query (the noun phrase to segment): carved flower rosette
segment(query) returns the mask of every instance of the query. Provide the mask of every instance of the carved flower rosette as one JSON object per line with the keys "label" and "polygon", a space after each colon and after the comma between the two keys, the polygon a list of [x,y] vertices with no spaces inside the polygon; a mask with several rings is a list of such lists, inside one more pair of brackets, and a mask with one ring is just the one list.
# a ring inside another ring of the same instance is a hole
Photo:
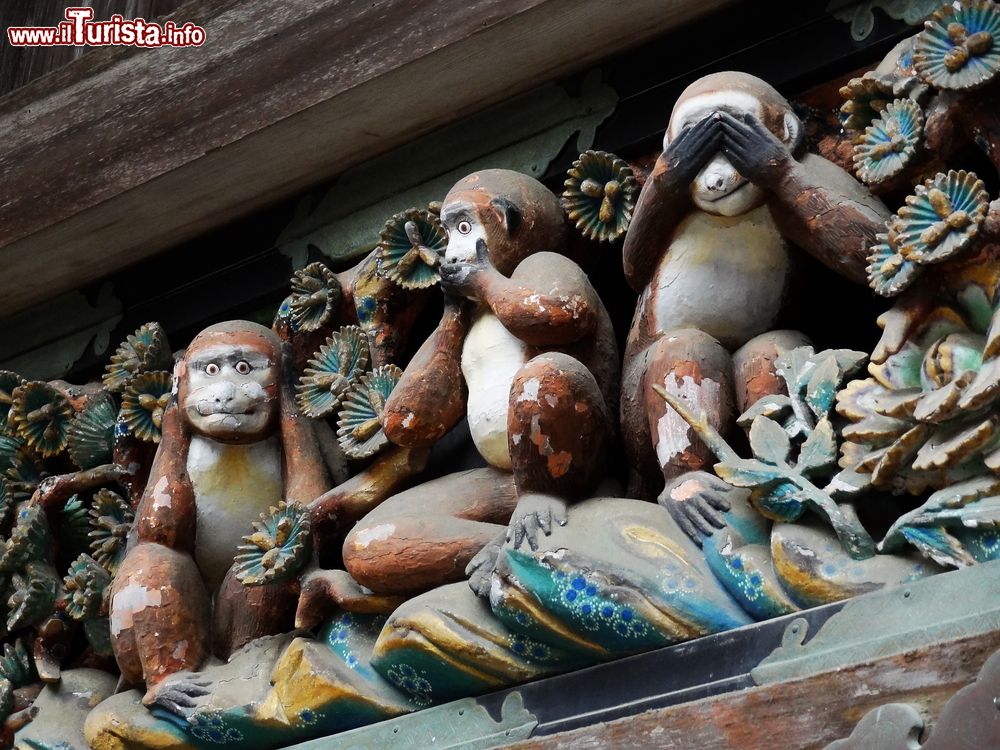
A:
{"label": "carved flower rosette", "polygon": [[587,239],[604,242],[613,242],[624,235],[630,223],[639,191],[639,186],[632,169],[624,160],[608,152],[591,150],[582,153],[568,171],[561,200],[562,205],[569,219]]}
{"label": "carved flower rosette", "polygon": [[867,127],[854,146],[854,165],[858,177],[867,184],[878,184],[896,176],[912,163],[922,138],[924,117],[918,104],[910,99],[899,99],[885,106],[884,110]]}
{"label": "carved flower rosette", "polygon": [[957,5],[945,5],[926,22],[924,30],[916,37],[914,48],[914,64],[918,74],[928,83],[940,89],[963,90],[977,88],[993,80],[1000,69],[1000,6],[990,0],[967,0]]}
{"label": "carved flower rosette", "polygon": [[913,284],[926,266],[954,259],[971,248],[988,213],[989,197],[983,182],[970,172],[952,170],[945,174],[941,173],[917,186],[896,214],[886,222],[886,233],[877,235],[879,242],[870,249],[867,271],[869,284],[874,291],[883,296],[895,296]]}
{"label": "carved flower rosette", "polygon": [[395,215],[387,221],[381,233],[377,251],[378,273],[404,289],[422,289],[438,284],[439,278],[438,269],[443,258],[447,242],[446,234],[437,216],[429,211],[412,208]]}

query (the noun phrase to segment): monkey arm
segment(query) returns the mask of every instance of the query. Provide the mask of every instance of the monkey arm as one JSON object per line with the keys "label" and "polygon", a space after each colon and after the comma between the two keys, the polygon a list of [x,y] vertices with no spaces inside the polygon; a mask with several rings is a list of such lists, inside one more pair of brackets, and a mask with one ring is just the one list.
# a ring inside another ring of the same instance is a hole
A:
{"label": "monkey arm", "polygon": [[720,116],[713,113],[693,125],[685,128],[668,144],[658,159],[641,193],[624,242],[623,259],[626,279],[634,291],[641,293],[649,283],[658,261],[666,251],[675,229],[690,209],[690,184],[697,174],[717,150],[723,136]]}
{"label": "monkey arm", "polygon": [[[280,429],[284,456],[284,496],[286,501],[307,504],[326,492],[330,486],[329,475],[315,433],[308,419],[300,413],[296,404],[292,388],[293,372],[284,372],[282,378],[280,399],[281,403]],[[282,359],[290,361],[287,353]]]}
{"label": "monkey arm", "polygon": [[392,446],[362,471],[321,495],[309,504],[314,526],[321,530],[332,525],[338,531],[345,530],[406,485],[410,478],[422,471],[426,466],[431,451],[427,448],[413,449]]}
{"label": "monkey arm", "polygon": [[460,302],[446,298],[444,314],[436,329],[425,341],[407,367],[386,403],[382,418],[382,425],[387,438],[396,445],[408,448],[429,447],[446,434],[464,415],[466,407],[466,389],[461,370],[462,347],[468,328],[468,312]]}
{"label": "monkey arm", "polygon": [[853,281],[864,284],[867,280],[866,268],[869,249],[875,242],[876,233],[883,231],[890,214],[884,205],[847,172],[820,156],[807,154],[800,160],[795,159],[786,146],[753,115],[745,114],[740,119],[722,114],[723,128],[726,134],[724,152],[737,170],[755,184],[769,192],[768,203],[773,217],[783,235],[808,252],[832,270]]}
{"label": "monkey arm", "polygon": [[174,396],[164,413],[161,441],[154,460],[146,487],[137,509],[134,533],[138,542],[150,542],[189,553],[193,551],[195,539],[196,519],[196,509],[193,488],[187,470],[187,462],[190,437],[182,423],[181,409]]}
{"label": "monkey arm", "polygon": [[649,177],[641,192],[624,242],[623,253],[624,270],[627,282],[634,291],[640,294],[648,284],[655,270],[656,264],[665,252],[674,230],[691,208],[686,185],[678,185],[670,173],[669,158],[663,153],[657,160]]}
{"label": "monkey arm", "polygon": [[[573,262],[554,254],[544,253],[529,257],[522,265],[529,264],[536,273],[523,273],[521,266],[510,279],[495,271],[484,276],[480,289],[481,297],[508,331],[526,343],[535,346],[559,346],[573,343],[592,333],[597,323],[600,303],[583,274]],[[561,280],[551,280],[545,277],[561,276]],[[548,270],[546,261],[557,267]],[[557,269],[555,274],[544,272]]]}
{"label": "monkey arm", "polygon": [[857,283],[866,284],[869,248],[876,243],[875,234],[885,230],[885,222],[890,215],[885,206],[847,173],[823,157],[807,154],[800,162],[790,158],[767,187],[770,191],[772,214],[784,236],[808,252],[832,270]]}

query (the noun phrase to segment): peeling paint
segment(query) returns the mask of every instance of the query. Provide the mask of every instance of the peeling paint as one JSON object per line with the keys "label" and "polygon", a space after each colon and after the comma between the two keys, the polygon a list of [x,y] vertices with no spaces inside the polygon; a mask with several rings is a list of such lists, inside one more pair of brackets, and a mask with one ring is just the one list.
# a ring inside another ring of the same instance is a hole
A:
{"label": "peeling paint", "polygon": [[114,595],[111,608],[110,627],[112,635],[117,637],[121,632],[132,627],[134,616],[149,607],[159,607],[162,603],[161,591],[157,589],[151,589],[136,583],[129,583]]}
{"label": "peeling paint", "polygon": [[152,508],[155,510],[161,508],[171,508],[172,504],[172,499],[170,495],[167,491],[169,484],[168,477],[162,476],[158,481],[152,491],[153,503]]}
{"label": "peeling paint", "polygon": [[[699,384],[691,375],[686,375],[679,381],[675,373],[669,373],[664,379],[664,388],[695,411],[704,411],[710,414],[718,413],[721,402],[721,388],[719,383],[704,377]],[[664,414],[657,422],[656,454],[661,468],[665,466],[675,457],[692,448],[688,424],[671,408],[666,405]]]}
{"label": "peeling paint", "polygon": [[549,473],[552,477],[557,479],[565,475],[569,470],[572,463],[572,454],[565,451],[560,451],[549,456],[547,460],[547,468]]}
{"label": "peeling paint", "polygon": [[355,534],[354,539],[354,546],[359,549],[365,549],[373,542],[380,541],[384,541],[392,536],[395,532],[396,528],[394,524],[382,524],[372,527],[363,529]]}
{"label": "peeling paint", "polygon": [[517,399],[518,402],[531,401],[537,401],[540,387],[540,382],[538,378],[531,378],[524,382],[521,393]]}

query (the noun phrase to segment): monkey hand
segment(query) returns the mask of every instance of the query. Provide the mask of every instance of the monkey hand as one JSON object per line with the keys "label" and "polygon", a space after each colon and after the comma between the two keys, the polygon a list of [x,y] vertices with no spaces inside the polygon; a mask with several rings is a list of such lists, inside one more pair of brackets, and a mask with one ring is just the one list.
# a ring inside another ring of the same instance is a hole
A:
{"label": "monkey hand", "polygon": [[504,530],[493,539],[471,559],[465,570],[465,574],[469,577],[469,586],[478,597],[487,598],[491,587],[492,575],[498,558],[507,535],[507,530]]}
{"label": "monkey hand", "polygon": [[474,260],[466,261],[445,263],[440,266],[441,286],[447,296],[457,297],[474,300],[485,301],[487,285],[493,275],[500,275],[492,263],[484,240],[479,239],[476,244],[476,254]]}
{"label": "monkey hand", "polygon": [[162,681],[147,692],[143,699],[143,703],[151,710],[160,709],[183,719],[190,721],[199,703],[199,699],[210,694],[210,682],[192,679],[196,676],[192,673],[180,673]]}
{"label": "monkey hand", "polygon": [[667,484],[657,501],[667,510],[682,530],[701,548],[703,537],[711,536],[716,529],[722,529],[727,523],[722,513],[731,510],[730,496],[736,492],[746,492],[733,487],[717,477],[706,472],[697,471],[685,473]]}
{"label": "monkey hand", "polygon": [[773,134],[752,114],[746,112],[738,118],[726,113],[721,113],[721,122],[723,133],[723,152],[738,172],[757,185],[767,187],[775,182],[787,169],[792,157],[786,145]]}
{"label": "monkey hand", "polygon": [[537,550],[540,531],[547,536],[551,534],[553,522],[561,526],[567,524],[567,506],[562,500],[546,495],[525,495],[518,502],[505,536],[506,541],[512,543],[513,548],[518,549],[525,540],[532,551]]}
{"label": "monkey hand", "polygon": [[721,125],[721,114],[712,113],[695,124],[684,128],[676,138],[668,144],[662,158],[666,163],[666,171],[661,174],[667,188],[679,192],[684,192],[707,162],[717,153],[722,142],[723,133]]}

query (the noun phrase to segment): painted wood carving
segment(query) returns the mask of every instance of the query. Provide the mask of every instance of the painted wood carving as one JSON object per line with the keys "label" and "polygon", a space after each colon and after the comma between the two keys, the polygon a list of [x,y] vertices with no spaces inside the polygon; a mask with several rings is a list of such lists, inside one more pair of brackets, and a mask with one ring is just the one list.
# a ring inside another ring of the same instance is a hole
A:
{"label": "painted wood carving", "polygon": [[[427,207],[399,207],[356,267],[334,270],[316,262],[296,270],[270,329],[244,320],[212,324],[175,353],[157,323],[145,324],[119,346],[100,381],[77,386],[0,372],[0,585],[3,603],[0,699],[5,746],[117,749],[234,746],[267,750],[369,724],[438,703],[729,629],[1000,557],[1000,294],[997,77],[1000,10],[992,1],[972,0],[943,8],[872,71],[843,83],[843,108],[811,121],[766,82],[741,72],[718,73],[696,80],[676,100],[658,153],[628,160],[600,151],[582,153],[558,186],[504,169],[476,170]],[[866,352],[842,342],[837,310],[797,309],[794,331],[783,325],[804,262],[854,285],[843,300],[883,305]],[[631,326],[612,317],[596,261],[621,252],[620,278],[636,296]],[[90,696],[69,706],[59,684]]]}

